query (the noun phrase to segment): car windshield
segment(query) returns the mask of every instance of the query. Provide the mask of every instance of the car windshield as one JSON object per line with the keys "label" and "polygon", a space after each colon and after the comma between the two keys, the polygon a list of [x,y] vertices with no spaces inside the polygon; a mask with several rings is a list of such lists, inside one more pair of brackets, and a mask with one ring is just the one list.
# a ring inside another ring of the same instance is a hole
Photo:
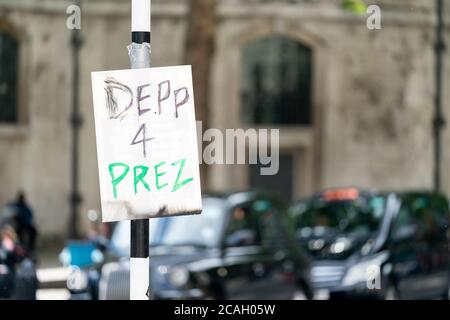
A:
{"label": "car windshield", "polygon": [[[215,198],[203,198],[203,209],[201,215],[192,215],[151,219],[149,235],[151,246],[177,246],[186,245],[204,247],[213,247],[218,245],[219,240],[224,220],[225,205],[223,200]],[[128,255],[130,244],[130,225],[129,221],[122,221],[116,227],[111,239],[111,248],[121,255]]]}
{"label": "car windshield", "polygon": [[313,201],[306,206],[305,210],[296,218],[296,227],[302,237],[307,237],[313,234],[322,233],[355,234],[368,235],[378,230],[385,211],[385,197],[381,196],[375,196],[366,198],[359,198],[355,200],[343,201],[325,201],[321,200]]}

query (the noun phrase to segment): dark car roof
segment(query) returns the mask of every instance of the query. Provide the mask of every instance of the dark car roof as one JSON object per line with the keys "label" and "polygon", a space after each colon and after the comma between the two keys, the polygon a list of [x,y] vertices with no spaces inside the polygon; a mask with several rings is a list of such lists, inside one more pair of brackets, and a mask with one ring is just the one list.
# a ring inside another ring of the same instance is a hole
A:
{"label": "dark car roof", "polygon": [[299,206],[303,205],[307,205],[319,199],[325,192],[330,191],[344,189],[354,189],[358,190],[360,196],[364,197],[373,196],[387,196],[394,193],[397,198],[402,199],[413,197],[437,197],[449,202],[448,198],[444,194],[430,190],[423,189],[411,190],[403,190],[399,191],[391,190],[387,191],[387,190],[380,191],[376,189],[366,189],[354,187],[344,187],[342,188],[328,188],[318,192],[313,195],[313,196],[295,201],[291,204],[290,209],[295,211]]}
{"label": "dark car roof", "polygon": [[415,190],[403,190],[397,191],[393,190],[388,193],[394,194],[399,198],[401,199],[413,197],[438,197],[444,199],[448,202],[448,198],[443,193],[430,190],[422,189],[419,189]]}
{"label": "dark car roof", "polygon": [[388,193],[380,191],[376,189],[368,189],[356,187],[348,186],[350,187],[339,187],[327,188],[315,193],[310,197],[299,199],[293,202],[291,206],[295,206],[299,204],[306,203],[316,200],[320,198],[327,192],[333,191],[344,190],[353,189],[358,191],[359,197],[365,197],[377,195],[387,195]]}
{"label": "dark car roof", "polygon": [[407,190],[405,191],[392,191],[395,193],[402,196],[444,196],[442,193],[428,190]]}

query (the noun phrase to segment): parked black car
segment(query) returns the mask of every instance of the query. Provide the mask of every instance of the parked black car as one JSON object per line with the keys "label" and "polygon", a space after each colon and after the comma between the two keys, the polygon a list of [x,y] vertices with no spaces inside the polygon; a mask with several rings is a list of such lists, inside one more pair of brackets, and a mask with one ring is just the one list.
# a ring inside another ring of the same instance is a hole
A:
{"label": "parked black car", "polygon": [[311,275],[317,298],[373,298],[396,299],[418,299],[440,297],[447,299],[449,292],[449,226],[450,217],[448,200],[438,193],[426,192],[393,192],[381,193],[350,188],[326,190],[307,200],[294,204],[290,210],[295,222],[298,240],[302,248],[308,251],[314,260]]}
{"label": "parked black car", "polygon": [[[271,195],[255,192],[242,192],[229,194],[203,196],[203,212],[199,215],[152,219],[150,223],[150,275],[152,297],[156,299],[289,299],[300,292],[307,297],[312,297],[312,291],[309,281],[309,262],[299,249],[285,205]],[[102,268],[98,294],[100,299],[129,299],[129,222],[125,221],[117,224],[108,247],[109,255],[116,255],[116,261],[107,263]]]}

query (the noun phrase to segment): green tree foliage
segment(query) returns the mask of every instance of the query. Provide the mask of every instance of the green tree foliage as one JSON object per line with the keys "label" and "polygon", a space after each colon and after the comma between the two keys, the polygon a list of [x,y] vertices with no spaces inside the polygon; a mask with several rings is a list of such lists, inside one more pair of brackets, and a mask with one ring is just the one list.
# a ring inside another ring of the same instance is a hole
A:
{"label": "green tree foliage", "polygon": [[367,5],[361,0],[343,0],[341,6],[343,9],[343,10],[359,14],[363,14],[366,13],[367,7]]}

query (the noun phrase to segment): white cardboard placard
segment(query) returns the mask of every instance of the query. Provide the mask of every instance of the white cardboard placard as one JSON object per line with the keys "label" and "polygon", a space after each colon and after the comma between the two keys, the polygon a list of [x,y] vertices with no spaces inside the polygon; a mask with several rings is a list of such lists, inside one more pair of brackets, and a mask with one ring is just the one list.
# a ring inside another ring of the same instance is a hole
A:
{"label": "white cardboard placard", "polygon": [[153,68],[92,72],[92,83],[98,163],[102,211],[102,217],[104,222],[201,213],[201,196],[198,157],[198,150],[191,68],[190,66],[176,66],[174,67]]}

